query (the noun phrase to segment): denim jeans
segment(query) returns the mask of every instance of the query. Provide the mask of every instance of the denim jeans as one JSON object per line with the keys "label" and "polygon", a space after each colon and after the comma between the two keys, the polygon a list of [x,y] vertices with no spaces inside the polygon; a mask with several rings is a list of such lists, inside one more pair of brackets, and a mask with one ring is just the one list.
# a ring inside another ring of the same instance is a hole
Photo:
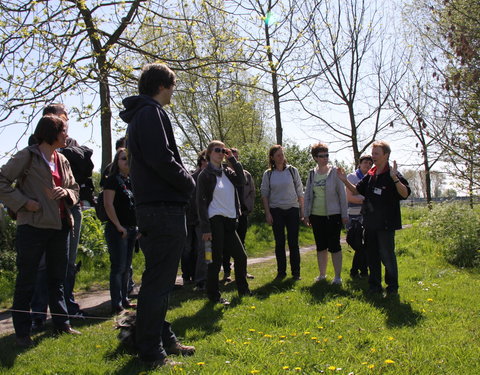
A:
{"label": "denim jeans", "polygon": [[397,292],[399,287],[398,282],[398,270],[395,252],[395,230],[371,230],[365,229],[365,235],[367,254],[367,259],[370,271],[369,282],[370,289],[374,291],[380,291],[382,287],[381,284],[381,268],[382,262],[385,267],[385,281],[387,285],[387,292]]}
{"label": "denim jeans", "polygon": [[37,274],[33,297],[31,303],[32,316],[32,320],[41,320],[45,322],[47,318],[48,300],[48,294],[47,277],[45,253],[44,253],[41,258],[38,269]]}
{"label": "denim jeans", "polygon": [[289,209],[269,208],[273,219],[272,227],[275,240],[275,252],[277,263],[277,271],[278,275],[286,275],[285,227],[286,228],[290,257],[290,263],[292,275],[293,277],[300,276],[300,255],[298,242],[300,221],[299,216],[299,208],[293,207]]}
{"label": "denim jeans", "polygon": [[128,300],[128,287],[130,268],[137,231],[135,227],[127,227],[127,234],[126,238],[122,238],[121,234],[111,222],[107,222],[105,226],[105,236],[110,256],[110,261],[111,265],[110,270],[110,287],[111,305],[113,310],[127,306]]}
{"label": "denim jeans", "polygon": [[77,302],[75,301],[73,293],[76,274],[76,263],[77,253],[80,237],[80,233],[82,222],[82,213],[80,205],[79,203],[71,208],[71,212],[74,220],[74,228],[71,230],[69,238],[68,259],[67,272],[65,282],[65,298],[69,315],[74,315],[80,311],[80,308]]}
{"label": "denim jeans", "polygon": [[142,282],[138,297],[136,325],[136,341],[140,358],[145,361],[153,361],[162,359],[166,357],[164,347],[172,344],[175,339],[173,331],[169,330],[171,335],[167,335],[165,317],[168,309],[169,295],[174,286],[180,258],[185,245],[186,237],[186,224],[185,207],[165,204],[156,206],[140,206],[136,208],[137,224],[141,234],[140,246],[145,258],[145,269],[142,276]]}
{"label": "denim jeans", "polygon": [[236,232],[236,219],[226,217],[219,215],[215,215],[210,219],[212,238],[212,263],[208,264],[207,278],[207,282],[206,286],[208,298],[212,301],[218,301],[221,296],[219,289],[219,274],[224,252],[224,249],[228,249],[234,260],[235,268],[235,280],[238,291],[240,295],[249,293],[248,283],[246,279],[247,256]]}
{"label": "denim jeans", "polygon": [[13,312],[12,315],[15,332],[18,337],[24,337],[30,335],[31,327],[31,322],[30,308],[41,257],[45,252],[49,303],[53,323],[57,328],[69,323],[67,309],[64,296],[64,283],[67,265],[67,247],[68,235],[70,228],[65,223],[61,230],[37,228],[29,225],[19,225],[16,230],[17,274],[13,303],[13,310],[19,310],[23,312]]}

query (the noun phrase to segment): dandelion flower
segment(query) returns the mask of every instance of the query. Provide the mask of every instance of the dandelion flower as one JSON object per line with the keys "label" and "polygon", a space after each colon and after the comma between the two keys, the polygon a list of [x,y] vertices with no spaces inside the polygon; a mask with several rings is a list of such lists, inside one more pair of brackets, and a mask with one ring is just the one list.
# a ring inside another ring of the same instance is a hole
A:
{"label": "dandelion flower", "polygon": [[285,339],[287,337],[283,335],[278,338],[282,339]]}
{"label": "dandelion flower", "polygon": [[198,362],[197,365],[200,366],[204,366],[205,364],[205,362]]}
{"label": "dandelion flower", "polygon": [[311,337],[311,340],[316,340],[319,338],[315,337]]}
{"label": "dandelion flower", "polygon": [[376,366],[373,364],[371,364],[367,366],[369,369],[372,369]]}
{"label": "dandelion flower", "polygon": [[337,338],[338,340],[342,340],[343,338],[342,334],[341,336],[340,334]]}
{"label": "dandelion flower", "polygon": [[365,365],[369,364],[367,363],[369,362],[363,362],[360,364]]}
{"label": "dandelion flower", "polygon": [[289,370],[289,366],[283,366],[282,369],[285,370]]}
{"label": "dandelion flower", "polygon": [[375,352],[376,352],[376,348],[372,347],[370,350],[372,353]]}
{"label": "dandelion flower", "polygon": [[337,303],[336,306],[339,307],[343,306],[343,304],[339,303]]}
{"label": "dandelion flower", "polygon": [[394,337],[390,336],[389,338],[388,336],[388,340],[391,341],[395,340]]}
{"label": "dandelion flower", "polygon": [[323,326],[319,326],[316,328],[320,329],[324,329],[324,327]]}
{"label": "dandelion flower", "polygon": [[256,374],[260,373],[260,370],[251,370],[250,373],[252,374]]}
{"label": "dandelion flower", "polygon": [[334,371],[336,370],[336,366],[329,366],[328,369]]}
{"label": "dandelion flower", "polygon": [[294,370],[298,372],[300,372],[302,370],[301,367],[295,367]]}
{"label": "dandelion flower", "polygon": [[231,343],[234,341],[231,339],[227,339],[226,341],[227,343]]}
{"label": "dandelion flower", "polygon": [[429,302],[433,302],[433,299],[432,298],[428,298],[427,301]]}
{"label": "dandelion flower", "polygon": [[328,342],[328,338],[324,338],[323,340],[325,343]]}
{"label": "dandelion flower", "polygon": [[256,306],[252,305],[251,307],[250,305],[250,309],[254,310],[255,308],[256,310]]}
{"label": "dandelion flower", "polygon": [[270,338],[273,336],[269,334],[265,334],[264,337],[266,338]]}
{"label": "dandelion flower", "polygon": [[255,329],[250,328],[249,331],[251,332],[255,332]]}
{"label": "dandelion flower", "polygon": [[383,362],[386,364],[393,364],[396,362],[390,359],[388,359]]}
{"label": "dandelion flower", "polygon": [[304,335],[308,335],[311,333],[309,331],[305,331],[304,334]]}
{"label": "dandelion flower", "polygon": [[248,345],[251,343],[247,341],[242,343],[244,344],[242,345]]}

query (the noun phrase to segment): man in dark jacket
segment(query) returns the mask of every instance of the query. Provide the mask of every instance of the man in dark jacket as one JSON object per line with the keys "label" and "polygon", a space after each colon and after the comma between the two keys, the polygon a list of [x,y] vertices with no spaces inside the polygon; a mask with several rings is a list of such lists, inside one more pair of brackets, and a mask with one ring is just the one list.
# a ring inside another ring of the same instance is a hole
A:
{"label": "man in dark jacket", "polygon": [[125,109],[119,116],[128,123],[127,136],[127,146],[133,192],[135,197],[137,222],[141,234],[140,245],[145,257],[145,269],[142,276],[142,283],[138,297],[136,325],[136,341],[140,359],[155,366],[174,363],[166,358],[168,354],[191,355],[196,349],[179,343],[165,318],[168,307],[169,295],[174,286],[179,262],[186,239],[186,226],[185,209],[196,184],[182,163],[176,143],[171,123],[162,106],[169,105],[175,85],[175,74],[164,64],[147,64],[142,70],[138,86],[140,95],[126,98],[123,102]]}
{"label": "man in dark jacket", "polygon": [[362,208],[363,222],[365,229],[365,235],[368,265],[370,273],[369,279],[370,293],[382,293],[381,274],[381,263],[385,265],[385,279],[387,286],[386,290],[387,295],[394,296],[398,295],[398,270],[395,252],[395,230],[402,229],[400,206],[399,201],[408,198],[411,191],[407,181],[397,170],[396,160],[391,167],[389,163],[390,147],[385,141],[377,141],[372,144],[372,157],[374,166],[361,181],[354,185],[348,181],[343,170],[338,171],[339,177],[354,195],[360,194],[365,197]]}

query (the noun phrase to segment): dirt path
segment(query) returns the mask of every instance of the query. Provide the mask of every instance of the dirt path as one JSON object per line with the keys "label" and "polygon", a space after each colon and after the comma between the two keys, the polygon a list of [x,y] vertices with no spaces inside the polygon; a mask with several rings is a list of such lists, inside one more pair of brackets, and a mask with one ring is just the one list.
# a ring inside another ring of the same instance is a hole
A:
{"label": "dirt path", "polygon": [[[108,314],[110,307],[110,296],[108,288],[107,290],[101,290],[75,293],[75,298],[83,310],[87,312],[91,315],[97,315],[104,317]],[[0,313],[0,336],[14,332],[10,311],[6,310],[2,310]],[[254,258],[248,258],[248,264],[256,264],[265,262],[276,259],[274,254],[266,257]],[[314,250],[316,246],[310,246],[308,247],[302,247],[299,251],[303,254]],[[179,274],[176,282],[179,286],[184,282]]]}

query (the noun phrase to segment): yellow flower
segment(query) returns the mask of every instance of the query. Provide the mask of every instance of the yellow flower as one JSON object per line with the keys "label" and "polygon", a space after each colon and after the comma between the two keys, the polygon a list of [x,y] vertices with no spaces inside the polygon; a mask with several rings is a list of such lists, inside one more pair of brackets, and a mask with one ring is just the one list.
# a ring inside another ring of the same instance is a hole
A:
{"label": "yellow flower", "polygon": [[328,369],[333,371],[337,369],[336,368],[335,366],[329,366]]}
{"label": "yellow flower", "polygon": [[308,335],[311,333],[309,331],[305,331],[304,334],[304,335]]}
{"label": "yellow flower", "polygon": [[226,342],[229,343],[233,342],[233,340],[231,339],[227,339]]}
{"label": "yellow flower", "polygon": [[253,328],[249,329],[250,332],[255,332],[255,329],[251,329]]}
{"label": "yellow flower", "polygon": [[282,339],[285,339],[287,337],[283,335],[278,338]]}
{"label": "yellow flower", "polygon": [[429,302],[433,302],[433,299],[432,298],[428,298],[427,301]]}
{"label": "yellow flower", "polygon": [[389,337],[388,338],[389,341],[393,341],[394,339],[395,338],[391,336]]}
{"label": "yellow flower", "polygon": [[316,328],[320,329],[324,329],[324,327],[323,326],[319,326]]}
{"label": "yellow flower", "polygon": [[369,362],[363,362],[360,364],[365,365],[369,364],[367,363]]}
{"label": "yellow flower", "polygon": [[269,338],[271,338],[273,336],[269,334],[265,334],[264,337]]}
{"label": "yellow flower", "polygon": [[257,306],[252,305],[251,307],[250,305],[250,309],[252,309],[252,310],[257,308],[255,307]]}
{"label": "yellow flower", "polygon": [[343,304],[339,303],[337,303],[336,306],[339,307],[343,306]]}
{"label": "yellow flower", "polygon": [[383,362],[386,364],[393,364],[396,362],[390,359],[388,359]]}
{"label": "yellow flower", "polygon": [[323,340],[325,343],[328,342],[328,338],[324,338]]}
{"label": "yellow flower", "polygon": [[258,370],[251,370],[250,373],[253,374],[257,374],[261,372]]}
{"label": "yellow flower", "polygon": [[197,365],[200,366],[204,366],[205,364],[205,362],[198,362]]}
{"label": "yellow flower", "polygon": [[243,345],[248,345],[251,343],[247,341],[248,342],[243,342]]}
{"label": "yellow flower", "polygon": [[285,370],[289,370],[289,366],[283,366],[282,369]]}
{"label": "yellow flower", "polygon": [[316,340],[319,338],[315,337],[311,337],[311,340]]}
{"label": "yellow flower", "polygon": [[342,334],[341,336],[340,334],[337,338],[338,340],[342,340],[343,338]]}
{"label": "yellow flower", "polygon": [[294,370],[298,372],[300,372],[302,370],[301,367],[295,367]]}
{"label": "yellow flower", "polygon": [[373,347],[369,350],[373,353],[374,352],[376,352],[376,348],[373,348]]}
{"label": "yellow flower", "polygon": [[373,364],[372,364],[368,365],[369,370],[370,369],[372,369],[376,366]]}

